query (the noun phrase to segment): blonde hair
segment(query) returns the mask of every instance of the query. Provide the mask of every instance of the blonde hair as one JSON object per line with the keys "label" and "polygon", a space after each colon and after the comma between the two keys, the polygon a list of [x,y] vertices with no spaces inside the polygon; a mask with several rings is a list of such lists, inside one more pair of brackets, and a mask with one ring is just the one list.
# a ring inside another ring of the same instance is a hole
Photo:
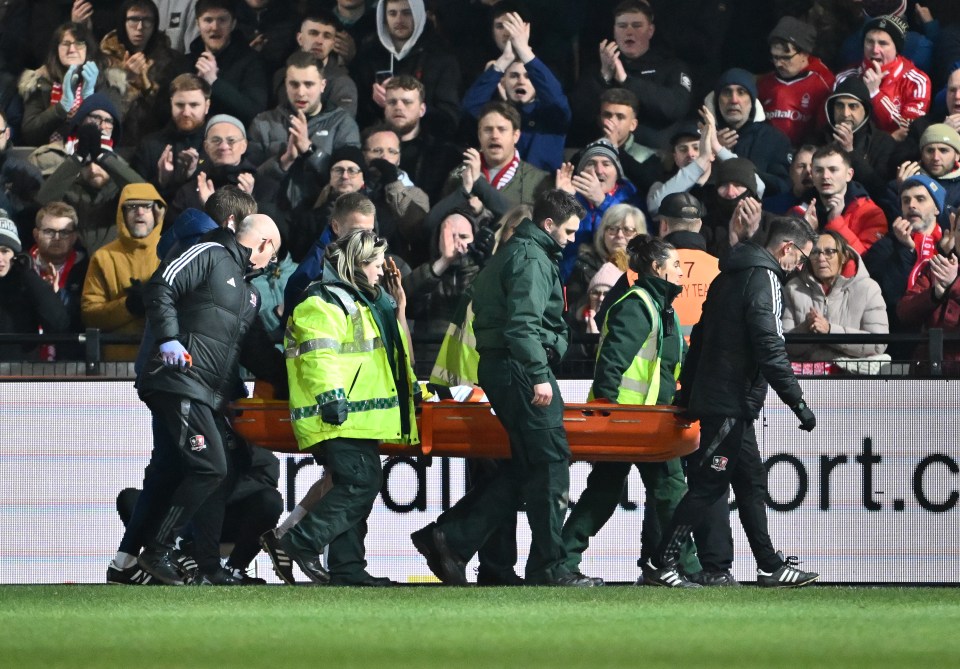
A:
{"label": "blonde hair", "polygon": [[531,218],[532,214],[532,206],[528,204],[519,204],[508,210],[498,221],[495,236],[495,240],[494,253],[504,241],[505,234],[508,240],[521,221],[526,218]]}
{"label": "blonde hair", "polygon": [[340,278],[345,282],[371,297],[376,297],[379,287],[370,283],[362,269],[364,265],[368,264],[374,260],[378,255],[385,254],[388,246],[386,240],[381,238],[373,231],[358,229],[351,232],[328,246],[325,253],[326,259],[335,267]]}
{"label": "blonde hair", "polygon": [[647,220],[642,210],[629,204],[621,203],[612,206],[606,211],[594,235],[594,249],[601,260],[605,261],[609,259],[612,252],[604,243],[604,233],[607,228],[621,225],[627,218],[632,216],[636,222],[637,228],[637,235],[649,235]]}

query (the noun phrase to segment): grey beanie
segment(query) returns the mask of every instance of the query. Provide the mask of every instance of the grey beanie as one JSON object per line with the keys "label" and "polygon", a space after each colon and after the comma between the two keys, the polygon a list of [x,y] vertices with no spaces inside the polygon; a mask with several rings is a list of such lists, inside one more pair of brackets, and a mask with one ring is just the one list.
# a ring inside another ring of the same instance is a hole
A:
{"label": "grey beanie", "polygon": [[588,144],[585,148],[577,164],[576,171],[578,174],[582,171],[589,159],[600,156],[607,158],[613,163],[617,171],[617,179],[620,180],[624,177],[623,169],[619,159],[619,155],[617,150],[609,140],[602,138]]}
{"label": "grey beanie", "polygon": [[5,246],[11,248],[16,253],[22,253],[22,246],[16,225],[13,220],[6,217],[6,212],[3,210],[3,214],[0,218],[0,246]]}
{"label": "grey beanie", "polygon": [[244,139],[247,138],[245,127],[241,121],[235,117],[227,114],[217,114],[209,119],[205,127],[204,134],[204,138],[208,135],[212,126],[221,123],[228,123],[239,129]]}

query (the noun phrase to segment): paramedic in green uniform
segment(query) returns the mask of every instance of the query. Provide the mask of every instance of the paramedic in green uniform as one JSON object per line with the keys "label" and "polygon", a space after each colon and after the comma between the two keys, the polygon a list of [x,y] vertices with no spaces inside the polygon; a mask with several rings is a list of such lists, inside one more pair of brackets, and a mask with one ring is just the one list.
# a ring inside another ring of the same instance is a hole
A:
{"label": "paramedic in green uniform", "polygon": [[[602,399],[618,404],[643,405],[670,405],[673,401],[684,352],[683,333],[671,303],[681,292],[682,266],[675,246],[658,238],[640,234],[627,245],[630,268],[639,275],[633,286],[605,312],[590,399]],[[590,540],[611,517],[620,499],[631,466],[630,462],[597,462],[588,477],[587,486],[563,528],[563,541],[567,556],[565,564],[570,571],[578,574],[582,555]],[[641,561],[650,556],[660,542],[660,528],[668,525],[675,508],[687,490],[680,459],[675,458],[666,462],[636,462],[644,487],[655,502],[655,517],[645,517],[641,534]],[[681,566],[686,573],[700,572],[700,565],[689,538],[681,553]]]}
{"label": "paramedic in green uniform", "polygon": [[[379,443],[418,444],[414,407],[414,383],[408,337],[397,313],[402,314],[405,300],[396,266],[388,262],[385,275],[386,242],[373,232],[361,229],[351,232],[326,248],[323,278],[311,284],[289,319],[285,341],[292,425],[299,447],[323,462],[332,475],[333,487],[297,525],[279,539],[280,548],[308,574],[322,575],[316,557],[329,545],[329,584],[338,585],[380,586],[393,584],[389,579],[371,576],[366,570],[364,543],[368,517],[383,483]],[[379,285],[382,278],[387,290]]]}
{"label": "paramedic in green uniform", "polygon": [[523,220],[512,237],[479,274],[474,283],[474,328],[479,359],[478,380],[510,439],[512,459],[481,486],[476,486],[443,517],[411,535],[415,546],[424,555],[431,570],[445,584],[466,585],[465,565],[494,531],[524,504],[533,539],[526,565],[526,583],[532,585],[558,585],[593,586],[593,581],[567,571],[560,532],[568,505],[570,451],[563,425],[563,401],[550,364],[558,363],[568,346],[568,330],[563,318],[564,300],[558,265],[564,246],[572,240],[586,211],[573,197],[557,189],[540,194],[534,205],[533,220]]}

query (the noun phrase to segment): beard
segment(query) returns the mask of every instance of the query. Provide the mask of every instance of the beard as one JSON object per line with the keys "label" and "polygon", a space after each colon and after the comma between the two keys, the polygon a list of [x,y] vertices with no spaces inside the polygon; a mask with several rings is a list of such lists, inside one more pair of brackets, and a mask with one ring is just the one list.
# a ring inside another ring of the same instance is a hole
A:
{"label": "beard", "polygon": [[182,133],[191,133],[203,126],[205,119],[197,119],[190,117],[183,117],[179,118],[175,118],[174,123],[178,131]]}

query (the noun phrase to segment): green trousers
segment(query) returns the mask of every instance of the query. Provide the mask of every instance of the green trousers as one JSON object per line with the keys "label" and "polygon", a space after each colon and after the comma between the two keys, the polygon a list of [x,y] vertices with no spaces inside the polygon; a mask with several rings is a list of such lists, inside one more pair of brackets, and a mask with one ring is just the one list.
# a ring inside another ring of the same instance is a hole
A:
{"label": "green trousers", "polygon": [[[590,538],[596,535],[613,514],[620,499],[631,465],[625,462],[597,462],[587,478],[587,486],[563,527],[562,536],[566,553],[565,566],[572,571],[577,571]],[[635,463],[646,491],[646,501],[641,530],[641,556],[638,564],[643,564],[647,558],[653,556],[660,542],[663,529],[669,526],[674,511],[687,490],[680,459],[676,458],[662,463]],[[687,573],[698,573],[701,568],[692,539],[688,538],[681,549],[680,567]]]}
{"label": "green trousers", "polygon": [[563,401],[554,377],[549,378],[553,389],[553,402],[547,407],[534,407],[531,403],[533,392],[529,376],[521,365],[507,358],[481,355],[478,370],[479,380],[497,416],[505,428],[510,439],[512,457],[488,479],[475,487],[453,507],[438,518],[437,523],[446,536],[447,545],[464,560],[469,560],[497,529],[510,520],[524,504],[532,537],[525,573],[529,584],[550,583],[566,573],[563,563],[565,554],[561,538],[561,530],[567,507],[569,488],[569,448],[562,422]]}
{"label": "green trousers", "polygon": [[333,487],[320,501],[288,534],[296,547],[318,555],[329,545],[327,566],[331,576],[331,583],[348,584],[361,581],[367,576],[364,541],[367,533],[367,520],[382,485],[382,469],[378,440],[345,438],[334,438],[317,447],[333,480]]}

